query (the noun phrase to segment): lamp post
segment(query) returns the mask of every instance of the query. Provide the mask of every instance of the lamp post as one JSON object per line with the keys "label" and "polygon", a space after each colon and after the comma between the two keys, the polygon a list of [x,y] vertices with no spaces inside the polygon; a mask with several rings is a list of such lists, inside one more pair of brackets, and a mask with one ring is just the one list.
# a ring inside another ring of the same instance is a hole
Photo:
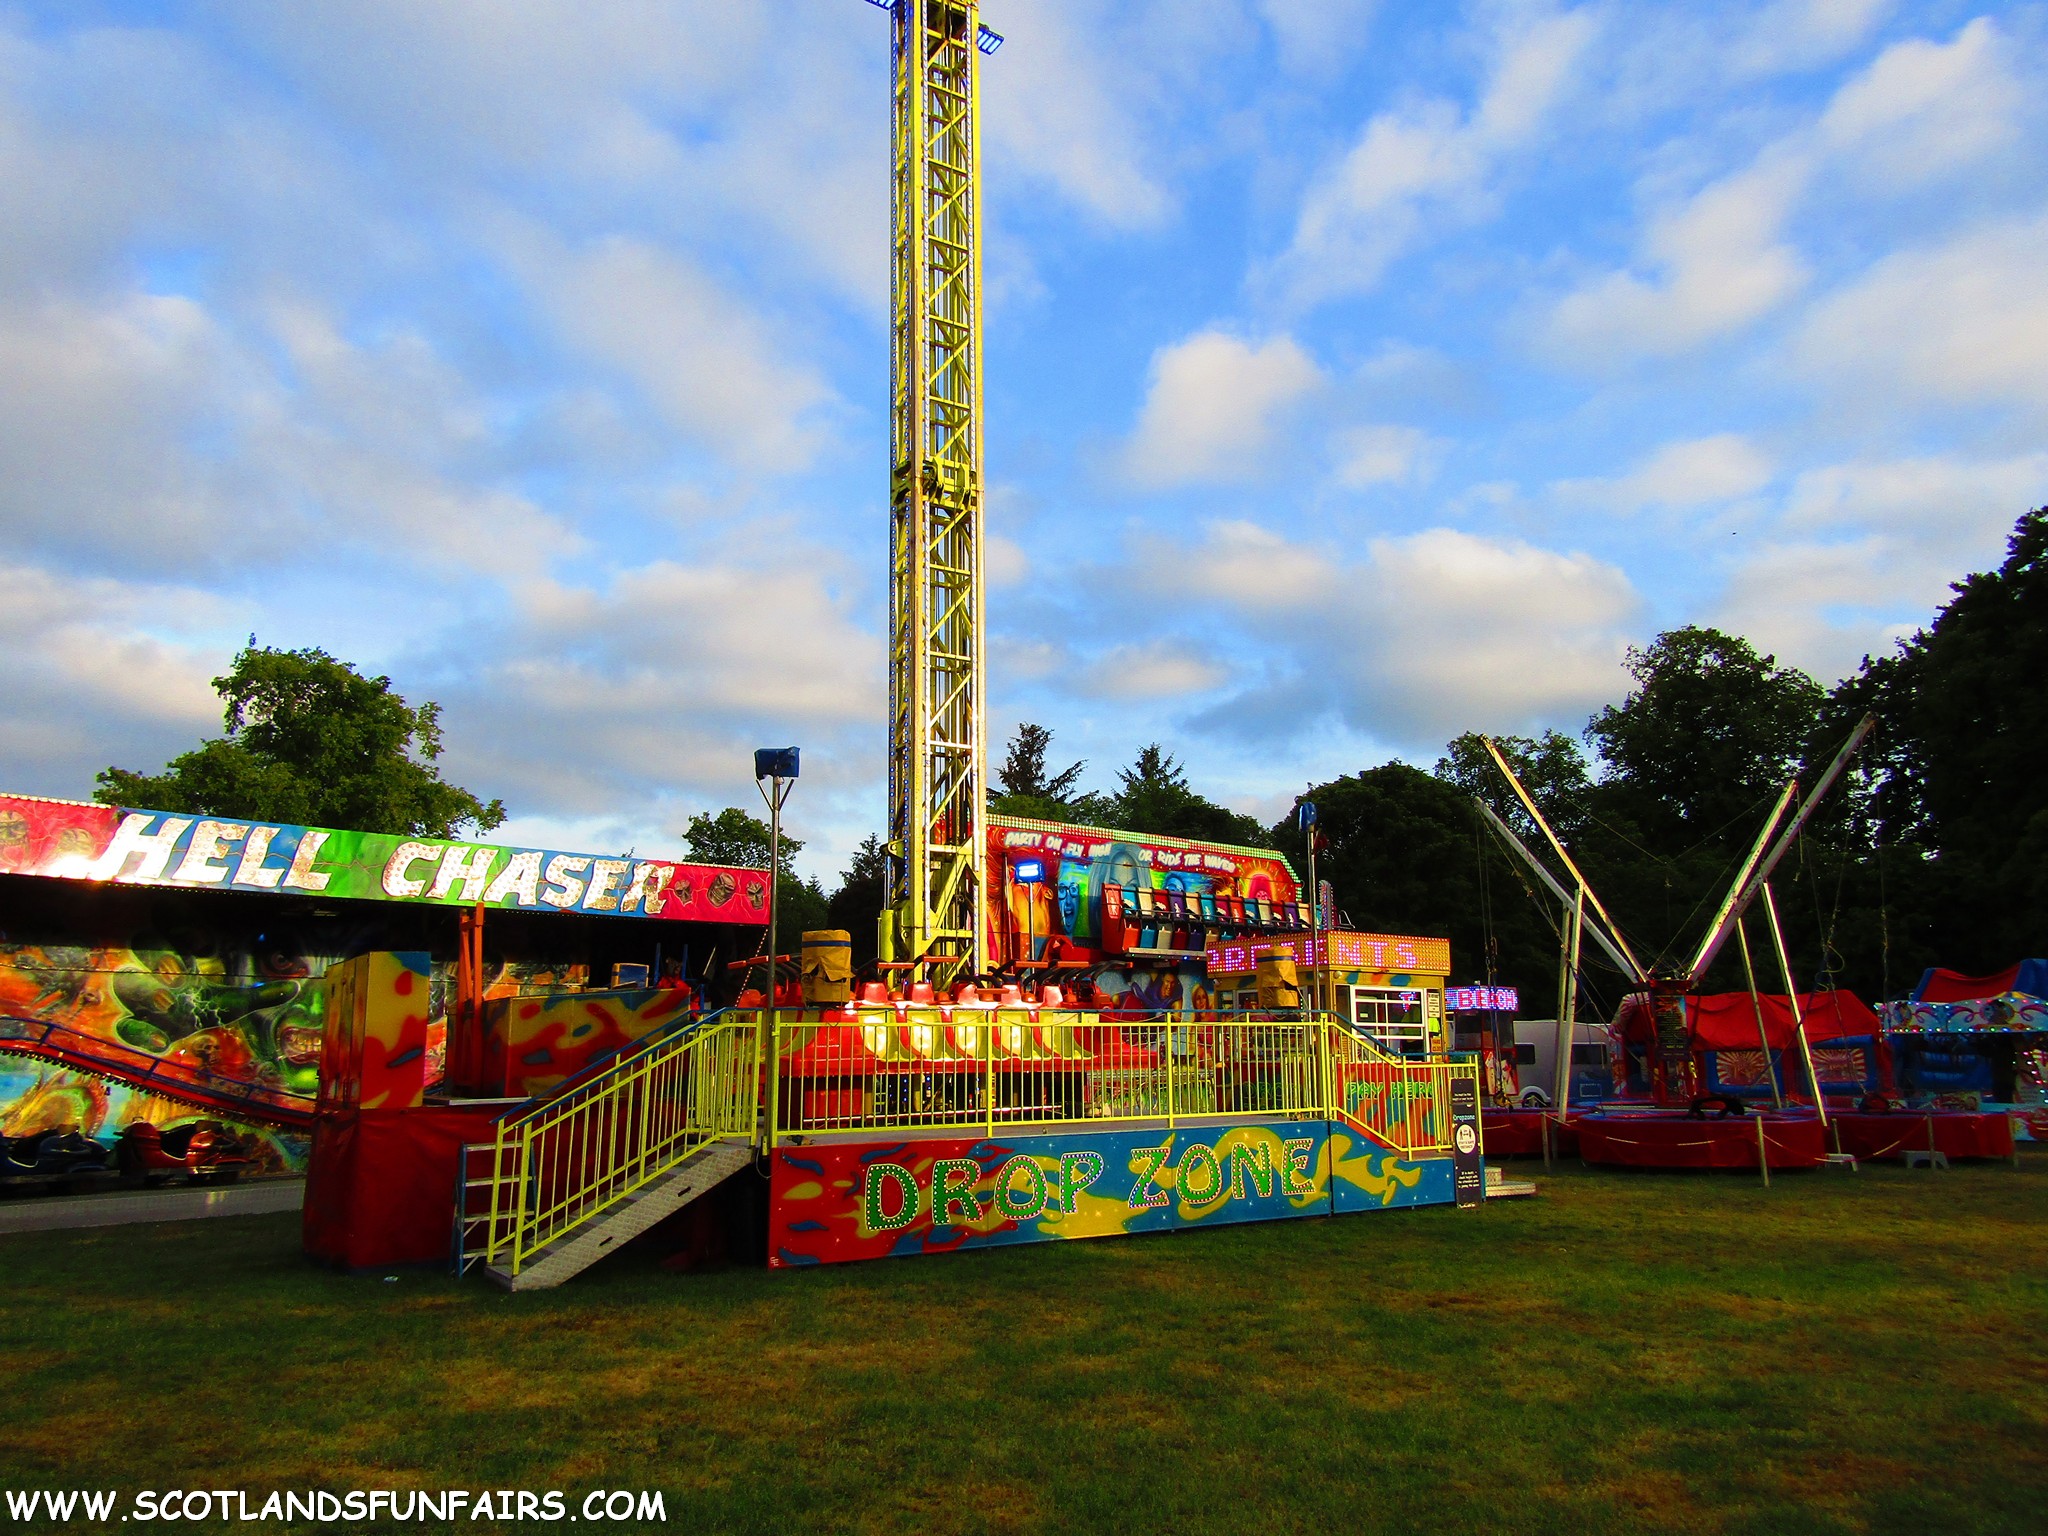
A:
{"label": "lamp post", "polygon": [[778,1014],[777,986],[779,893],[779,850],[781,810],[799,774],[799,747],[756,749],[754,765],[757,785],[770,811],[770,857],[768,887],[768,968],[766,1005],[762,1015],[760,1060],[767,1066],[767,1112],[762,1124],[763,1150],[772,1147],[778,1110],[779,1062],[776,1058]]}

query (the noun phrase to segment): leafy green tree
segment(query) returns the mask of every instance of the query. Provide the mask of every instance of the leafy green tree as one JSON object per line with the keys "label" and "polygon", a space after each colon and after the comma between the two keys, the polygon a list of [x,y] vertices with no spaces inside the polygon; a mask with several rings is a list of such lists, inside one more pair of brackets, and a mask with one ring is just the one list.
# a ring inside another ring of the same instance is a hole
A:
{"label": "leafy green tree", "polygon": [[178,757],[153,776],[111,766],[96,775],[96,800],[151,809],[416,836],[451,837],[494,829],[507,817],[501,799],[484,803],[466,789],[444,782],[433,765],[443,750],[439,705],[429,702],[415,708],[392,690],[389,677],[368,677],[319,649],[285,650],[255,646],[253,638],[213,686],[225,701],[226,734]]}
{"label": "leafy green tree", "polygon": [[1713,838],[1749,818],[1776,796],[1799,763],[1826,695],[1809,675],[1757,652],[1749,641],[1712,628],[1688,626],[1664,632],[1649,647],[1630,647],[1625,667],[1636,684],[1623,703],[1600,710],[1588,724],[1585,738],[1596,746],[1608,779],[1627,792],[1616,796],[1650,836],[1684,843]]}
{"label": "leafy green tree", "polygon": [[[1592,786],[1591,768],[1577,741],[1561,732],[1547,729],[1540,737],[1500,736],[1493,738],[1553,829],[1568,842],[1582,830]],[[1499,771],[1479,733],[1467,732],[1452,740],[1435,766],[1435,776],[1486,802],[1526,842],[1540,842],[1541,833]]]}
{"label": "leafy green tree", "polygon": [[[692,817],[683,835],[693,861],[765,870],[770,863],[771,827],[767,822],[740,808],[728,807],[715,814],[701,812]],[[785,953],[795,953],[801,932],[828,927],[828,899],[815,876],[806,881],[797,875],[792,860],[805,844],[784,831],[780,839],[776,886],[778,941]]]}
{"label": "leafy green tree", "polygon": [[1838,733],[1867,710],[1880,722],[1863,758],[1868,770],[1860,827],[1870,866],[1884,859],[1885,905],[1898,919],[1879,937],[1896,948],[1886,969],[1902,981],[1932,963],[1983,973],[2040,952],[2048,923],[2048,685],[2048,507],[2019,518],[1999,569],[1967,576],[1930,624],[1886,657],[1870,659],[1835,692],[1829,722]]}
{"label": "leafy green tree", "polygon": [[[1318,857],[1318,875],[1331,883],[1348,925],[1364,930],[1449,938],[1457,977],[1516,984],[1524,988],[1530,1013],[1547,1009],[1546,989],[1554,987],[1557,965],[1554,900],[1532,901],[1491,835],[1482,836],[1469,793],[1450,779],[1396,761],[1317,785],[1300,797],[1315,802],[1324,846]],[[1305,879],[1305,858],[1293,813],[1270,828],[1270,842],[1283,849]]]}
{"label": "leafy green tree", "polygon": [[887,857],[886,848],[879,835],[870,835],[857,847],[837,891],[830,898],[828,908],[829,926],[849,932],[852,961],[857,968],[876,960],[880,917],[885,904]]}
{"label": "leafy green tree", "polygon": [[[768,822],[740,808],[728,807],[715,814],[699,812],[690,819],[683,836],[693,859],[705,863],[764,869],[770,864],[771,828]],[[793,874],[793,857],[805,844],[784,831],[779,842],[780,864],[784,874]]]}

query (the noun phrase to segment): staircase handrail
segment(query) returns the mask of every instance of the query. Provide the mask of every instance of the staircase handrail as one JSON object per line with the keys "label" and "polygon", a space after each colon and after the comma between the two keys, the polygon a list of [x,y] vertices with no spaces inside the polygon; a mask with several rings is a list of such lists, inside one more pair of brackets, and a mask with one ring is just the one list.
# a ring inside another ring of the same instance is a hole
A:
{"label": "staircase handrail", "polygon": [[622,1063],[675,1042],[680,1038],[691,1035],[738,1011],[728,1006],[705,1012],[690,1012],[592,1059],[556,1085],[508,1107],[495,1117],[498,1123],[515,1125],[553,1105],[560,1104],[602,1080]]}
{"label": "staircase handrail", "polygon": [[469,1150],[490,1159],[487,1177],[465,1184],[490,1189],[488,1212],[463,1209],[459,1221],[486,1220],[482,1250],[463,1250],[489,1264],[505,1263],[514,1276],[538,1250],[638,1191],[711,1141],[754,1136],[759,1109],[758,1028],[752,1017],[715,1019],[709,1016],[663,1032],[639,1050],[617,1052],[569,1092],[531,1101],[495,1121],[493,1141]]}

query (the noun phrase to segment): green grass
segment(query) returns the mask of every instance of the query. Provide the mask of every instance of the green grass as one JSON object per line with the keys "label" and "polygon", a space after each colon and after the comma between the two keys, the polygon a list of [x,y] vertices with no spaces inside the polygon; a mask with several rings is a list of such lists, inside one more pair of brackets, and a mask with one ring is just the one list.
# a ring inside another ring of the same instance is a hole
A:
{"label": "green grass", "polygon": [[671,1274],[631,1252],[554,1292],[506,1297],[479,1280],[339,1278],[301,1260],[292,1216],[0,1237],[0,1486],[662,1488],[672,1529],[705,1532],[881,1531],[1466,1532],[2039,1532],[2048,1519],[2048,1155],[2022,1165],[1779,1177],[1768,1191],[1746,1177],[1538,1171],[1543,1197],[1464,1213],[1443,1208],[801,1271]]}

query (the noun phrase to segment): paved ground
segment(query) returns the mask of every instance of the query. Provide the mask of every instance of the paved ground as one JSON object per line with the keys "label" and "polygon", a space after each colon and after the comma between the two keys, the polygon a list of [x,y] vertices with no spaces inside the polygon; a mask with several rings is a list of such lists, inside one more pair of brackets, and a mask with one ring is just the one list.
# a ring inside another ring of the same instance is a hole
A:
{"label": "paved ground", "polygon": [[0,1233],[34,1231],[265,1214],[299,1209],[303,1197],[304,1179],[272,1179],[232,1186],[171,1188],[149,1191],[113,1191],[80,1196],[55,1198],[23,1196],[0,1203]]}

